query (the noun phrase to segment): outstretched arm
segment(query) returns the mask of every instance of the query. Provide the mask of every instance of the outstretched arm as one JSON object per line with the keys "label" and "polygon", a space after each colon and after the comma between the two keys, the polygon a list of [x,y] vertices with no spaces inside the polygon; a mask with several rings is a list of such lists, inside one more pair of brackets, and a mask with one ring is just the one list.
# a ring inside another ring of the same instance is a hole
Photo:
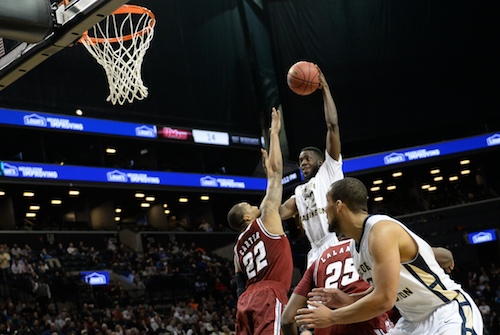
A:
{"label": "outstretched arm", "polygon": [[331,94],[330,89],[325,77],[320,68],[316,65],[317,68],[320,74],[320,88],[322,89],[324,105],[325,120],[327,127],[326,145],[326,149],[329,155],[336,160],[340,158],[341,146],[339,130],[337,109],[335,103]]}
{"label": "outstretched arm", "polygon": [[282,220],[286,220],[291,218],[297,214],[298,212],[298,208],[297,210],[295,196],[293,195],[280,206],[279,212]]}
{"label": "outstretched arm", "polygon": [[282,186],[283,164],[282,154],[279,139],[279,135],[281,124],[280,112],[273,107],[271,115],[270,140],[269,151],[269,155],[265,149],[261,149],[263,162],[267,177],[267,185],[266,194],[260,206],[261,214],[261,219],[266,228],[270,233],[279,234],[283,234],[283,229],[279,211],[282,199]]}

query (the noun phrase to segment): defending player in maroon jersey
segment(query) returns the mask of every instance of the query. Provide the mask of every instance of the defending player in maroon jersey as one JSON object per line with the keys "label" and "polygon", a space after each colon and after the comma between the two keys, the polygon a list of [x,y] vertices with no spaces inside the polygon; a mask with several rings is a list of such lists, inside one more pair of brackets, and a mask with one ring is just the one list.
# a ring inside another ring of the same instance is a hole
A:
{"label": "defending player in maroon jersey", "polygon": [[[315,288],[337,288],[348,294],[356,294],[365,292],[370,289],[370,285],[363,281],[359,276],[354,266],[350,251],[350,240],[344,240],[326,249],[318,259],[308,268],[303,277],[293,292],[289,302],[285,309],[282,320],[284,335],[295,335],[298,333],[296,324],[294,318],[298,308],[305,307],[309,292]],[[348,335],[352,334],[363,335],[379,335],[384,334],[394,326],[385,313],[377,317],[368,321],[354,324],[337,325],[326,328],[319,328],[314,331],[314,335]]]}
{"label": "defending player in maroon jersey", "polygon": [[240,268],[245,274],[247,279],[246,284],[247,289],[252,284],[264,281],[274,281],[289,289],[291,285],[293,266],[293,262],[290,245],[286,234],[271,234],[265,227],[260,218],[256,218],[239,236],[235,248],[235,252]]}
{"label": "defending player in maroon jersey", "polygon": [[262,148],[262,158],[268,181],[267,185],[266,194],[259,207],[242,202],[232,207],[228,214],[228,221],[231,228],[241,232],[235,245],[234,254],[235,269],[238,283],[238,299],[235,329],[238,335],[279,335],[283,309],[288,300],[288,293],[290,289],[293,269],[293,262],[290,244],[284,232],[279,212],[282,198],[282,178],[283,166],[281,150],[278,136],[281,124],[279,111],[273,108],[270,132],[270,144],[269,155]]}

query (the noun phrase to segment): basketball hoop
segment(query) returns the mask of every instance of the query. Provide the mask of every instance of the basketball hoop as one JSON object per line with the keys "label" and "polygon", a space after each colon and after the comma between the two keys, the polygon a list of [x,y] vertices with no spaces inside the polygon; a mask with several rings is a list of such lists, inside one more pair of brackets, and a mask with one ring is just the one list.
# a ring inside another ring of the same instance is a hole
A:
{"label": "basketball hoop", "polygon": [[114,106],[117,102],[122,106],[127,100],[130,104],[134,99],[141,100],[148,96],[148,88],[143,84],[141,73],[143,59],[153,37],[156,20],[154,15],[149,9],[134,5],[124,5],[83,34],[79,42],[83,44],[89,52],[105,70],[108,81],[110,91],[106,101],[110,101]]}

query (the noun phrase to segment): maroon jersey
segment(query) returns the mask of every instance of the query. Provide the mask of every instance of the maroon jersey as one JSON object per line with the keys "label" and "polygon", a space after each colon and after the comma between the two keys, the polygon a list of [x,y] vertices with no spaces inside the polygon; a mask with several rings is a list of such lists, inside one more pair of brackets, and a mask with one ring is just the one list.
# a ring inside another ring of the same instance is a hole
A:
{"label": "maroon jersey", "polygon": [[[322,254],[306,271],[303,277],[295,289],[293,293],[298,295],[305,296],[315,287],[323,288],[337,288],[348,294],[365,292],[371,286],[360,278],[357,271],[356,271],[350,251],[350,240],[344,240],[326,249]],[[327,328],[315,329],[314,335],[321,335],[334,334],[345,335],[352,334],[363,335],[384,334],[394,326],[385,313],[369,321],[343,325],[335,325]]]}
{"label": "maroon jersey", "polygon": [[288,290],[290,289],[293,269],[293,262],[291,248],[288,239],[285,234],[281,235],[273,234],[267,231],[259,217],[248,226],[239,236],[234,251],[237,256],[240,269],[247,277],[246,285],[247,289],[252,284],[267,280],[279,282]]}

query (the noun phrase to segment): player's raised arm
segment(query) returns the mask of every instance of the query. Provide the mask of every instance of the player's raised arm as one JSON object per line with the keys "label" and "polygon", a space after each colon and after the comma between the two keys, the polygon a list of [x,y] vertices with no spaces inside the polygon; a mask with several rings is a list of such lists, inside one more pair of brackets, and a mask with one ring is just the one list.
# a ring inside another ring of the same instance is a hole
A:
{"label": "player's raised arm", "polygon": [[327,127],[326,145],[326,149],[329,155],[336,160],[338,160],[340,156],[341,150],[341,146],[339,130],[337,109],[328,84],[325,77],[320,68],[316,65],[320,74],[320,87],[322,90],[324,105],[325,120]]}
{"label": "player's raised arm", "polygon": [[283,234],[283,229],[279,211],[282,199],[282,186],[283,162],[282,153],[279,140],[279,134],[281,126],[280,111],[274,108],[273,107],[271,115],[270,140],[269,153],[261,148],[263,162],[267,177],[267,185],[266,194],[260,206],[262,222],[271,233],[279,234]]}

